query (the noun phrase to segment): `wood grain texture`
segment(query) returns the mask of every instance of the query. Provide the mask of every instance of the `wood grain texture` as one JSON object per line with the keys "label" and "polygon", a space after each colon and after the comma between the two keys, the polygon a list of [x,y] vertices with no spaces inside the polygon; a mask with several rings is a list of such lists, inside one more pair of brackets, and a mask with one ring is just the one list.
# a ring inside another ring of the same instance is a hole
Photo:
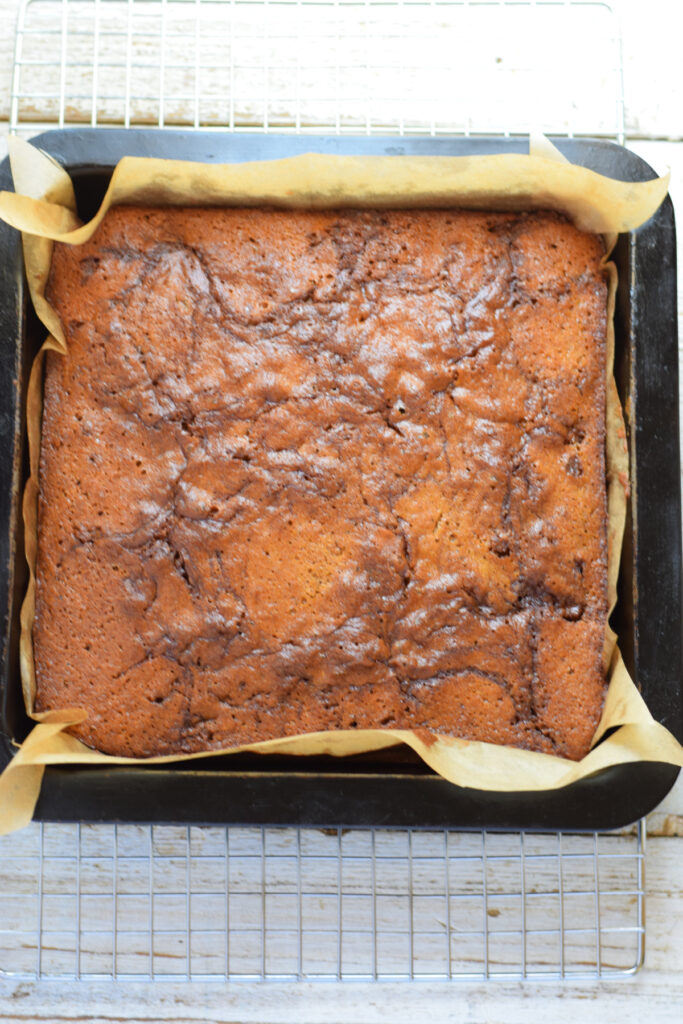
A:
{"label": "wood grain texture", "polygon": [[683,867],[671,839],[652,840],[648,861],[650,872],[650,898],[648,908],[649,966],[632,978],[615,981],[547,983],[430,984],[329,984],[325,983],[224,985],[161,983],[127,984],[82,983],[78,986],[56,983],[1,985],[0,994],[5,1022],[36,1021],[176,1022],[283,1022],[346,1024],[350,1021],[407,1024],[426,1015],[437,1021],[520,1024],[544,1017],[558,1024],[599,1020],[605,1024],[635,1021],[646,1014],[648,1020],[661,1024],[678,1023],[683,1002],[683,981],[679,951],[683,943],[683,924],[671,912],[673,900],[683,901]]}
{"label": "wood grain texture", "polygon": [[9,120],[11,81],[14,50],[14,38],[16,21],[19,4],[19,0],[0,0],[0,127],[3,137],[6,132],[6,128],[2,129],[2,123]]}

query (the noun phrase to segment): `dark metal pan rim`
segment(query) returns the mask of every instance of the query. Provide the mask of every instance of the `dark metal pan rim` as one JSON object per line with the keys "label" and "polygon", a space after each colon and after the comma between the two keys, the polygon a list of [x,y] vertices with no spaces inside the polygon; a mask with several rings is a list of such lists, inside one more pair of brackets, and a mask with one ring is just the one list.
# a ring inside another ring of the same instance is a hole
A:
{"label": "dark metal pan rim", "polygon": [[[104,768],[72,767],[48,768],[36,813],[40,820],[339,825],[577,830],[620,827],[644,815],[666,795],[679,773],[674,767],[650,762],[617,766],[561,789],[532,793],[495,793],[452,786],[404,754],[394,760],[354,758],[354,766],[301,764],[301,758],[283,758],[258,768],[252,759],[212,756],[210,767],[195,763]],[[617,337],[617,381],[623,400],[629,397],[633,503],[627,526],[616,621],[627,666],[638,683],[654,716],[683,741],[683,699],[681,663],[681,558],[674,208],[668,198],[652,220],[629,236],[621,236],[614,254],[620,280],[615,321]],[[66,167],[74,179],[81,216],[88,219],[96,210],[115,164],[124,154],[219,162],[257,160],[308,152],[385,154],[463,154],[528,151],[524,137],[335,136],[208,133],[172,130],[87,128],[50,131],[32,140]],[[25,735],[30,726],[21,701],[17,658],[18,612],[25,582],[19,498],[25,476],[22,397],[28,367],[42,330],[26,298],[18,236],[0,224],[0,324],[5,352],[0,364],[0,596],[4,632],[0,686],[0,766],[9,760],[14,748],[7,737]],[[572,161],[621,180],[646,180],[655,174],[636,154],[605,140],[556,139],[556,143]],[[7,159],[0,166],[0,188],[12,188]]]}

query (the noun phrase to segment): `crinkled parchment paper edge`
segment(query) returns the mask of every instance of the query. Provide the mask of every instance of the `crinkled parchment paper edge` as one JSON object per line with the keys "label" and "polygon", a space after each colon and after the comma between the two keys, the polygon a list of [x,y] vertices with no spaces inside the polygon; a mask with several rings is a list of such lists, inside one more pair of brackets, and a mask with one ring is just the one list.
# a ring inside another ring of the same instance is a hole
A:
{"label": "crinkled parchment paper edge", "polygon": [[[654,721],[624,665],[613,632],[608,628],[604,648],[609,687],[594,743],[610,729],[617,729],[578,763],[539,753],[440,736],[427,741],[409,730],[360,730],[317,733],[198,754],[137,759],[114,757],[91,750],[64,729],[85,717],[79,708],[32,714],[35,679],[31,634],[35,603],[36,536],[43,358],[48,348],[64,351],[66,344],[60,321],[44,297],[54,240],[80,245],[92,235],[110,206],[118,203],[188,205],[271,205],[325,208],[358,205],[385,207],[450,205],[483,209],[551,208],[567,214],[582,229],[604,234],[608,254],[619,232],[633,230],[652,216],[668,191],[667,177],[637,184],[615,181],[568,163],[545,139],[534,140],[529,156],[505,154],[480,157],[334,157],[312,154],[281,160],[239,165],[216,165],[126,157],[117,165],[103,204],[93,220],[84,226],[79,221],[70,177],[47,155],[13,138],[10,151],[17,193],[0,193],[0,217],[22,231],[27,276],[35,309],[50,333],[33,366],[29,384],[27,414],[31,474],[24,493],[24,516],[30,583],[22,609],[21,668],[26,706],[37,723],[0,779],[0,833],[9,832],[30,822],[46,764],[150,764],[193,759],[248,750],[266,753],[349,755],[406,743],[438,774],[459,785],[502,791],[522,791],[558,788],[614,764],[647,760],[683,765],[683,749],[666,729]],[[614,606],[627,499],[628,457],[623,417],[613,375],[616,268],[605,258],[609,290],[607,353],[607,391],[608,579],[610,607]]]}

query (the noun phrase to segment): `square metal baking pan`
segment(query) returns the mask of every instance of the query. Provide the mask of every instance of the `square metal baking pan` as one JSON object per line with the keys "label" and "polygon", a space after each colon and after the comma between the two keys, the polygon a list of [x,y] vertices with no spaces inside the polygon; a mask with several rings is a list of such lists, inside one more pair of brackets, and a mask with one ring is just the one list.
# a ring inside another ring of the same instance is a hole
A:
{"label": "square metal baking pan", "polygon": [[[268,824],[335,826],[393,826],[516,829],[610,829],[632,822],[652,809],[672,787],[679,770],[659,763],[630,764],[605,770],[563,789],[538,793],[495,793],[457,787],[436,776],[405,747],[345,759],[260,756],[218,757],[171,766],[92,768],[78,766],[47,769],[36,813],[37,819],[53,821]],[[628,415],[627,426],[631,455],[631,495],[615,622],[624,658],[654,716],[683,741],[680,500],[674,208],[668,198],[650,222],[637,231],[620,237],[614,256],[619,273],[616,319],[616,377]],[[28,370],[45,333],[28,299],[19,234],[0,222],[0,612],[2,619],[2,663],[0,667],[0,768],[32,727],[23,707],[18,661],[19,611],[27,580],[21,521],[21,495],[27,472],[24,409]],[[124,154],[220,162],[266,159],[313,151],[330,153],[467,155],[498,152],[526,152],[527,140],[504,138],[302,136],[104,129],[51,130],[32,141],[66,167],[74,181],[81,216],[88,220],[96,211],[116,163]],[[645,180],[655,174],[636,154],[610,142],[560,138],[555,142],[571,161],[623,180]],[[0,188],[12,190],[8,160],[0,165]]]}

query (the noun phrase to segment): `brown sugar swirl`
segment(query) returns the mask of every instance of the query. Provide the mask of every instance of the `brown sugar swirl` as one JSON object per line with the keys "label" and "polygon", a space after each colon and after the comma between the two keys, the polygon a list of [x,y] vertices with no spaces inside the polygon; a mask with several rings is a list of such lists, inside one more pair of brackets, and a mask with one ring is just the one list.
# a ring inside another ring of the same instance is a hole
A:
{"label": "brown sugar swirl", "polygon": [[380,728],[416,729],[579,758],[588,751],[605,695],[602,654],[606,623],[605,351],[606,305],[602,242],[552,213],[501,214],[446,210],[292,212],[261,209],[158,209],[117,207],[85,246],[55,245],[48,295],[65,325],[68,355],[48,354],[42,432],[36,614],[33,632],[39,709],[84,706],[88,720],[70,731],[102,752],[141,757],[215,749],[318,730]]}

